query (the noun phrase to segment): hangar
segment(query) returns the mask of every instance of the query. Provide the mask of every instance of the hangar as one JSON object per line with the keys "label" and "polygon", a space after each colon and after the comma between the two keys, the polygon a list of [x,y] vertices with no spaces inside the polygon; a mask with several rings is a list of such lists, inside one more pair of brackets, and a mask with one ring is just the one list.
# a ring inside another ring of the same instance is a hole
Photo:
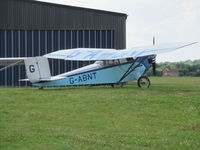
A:
{"label": "hangar", "polygon": [[[56,4],[30,0],[1,0],[0,5],[0,57],[24,57],[41,56],[47,53],[62,49],[81,48],[109,48],[122,49],[126,48],[126,23],[127,15],[123,13],[119,13],[101,10],[92,9]],[[30,83],[18,82],[18,79],[22,78],[26,78],[25,73],[25,66],[16,66],[0,72],[0,86],[29,86]],[[50,62],[51,74],[54,75],[75,69],[83,66],[84,62],[55,60]]]}

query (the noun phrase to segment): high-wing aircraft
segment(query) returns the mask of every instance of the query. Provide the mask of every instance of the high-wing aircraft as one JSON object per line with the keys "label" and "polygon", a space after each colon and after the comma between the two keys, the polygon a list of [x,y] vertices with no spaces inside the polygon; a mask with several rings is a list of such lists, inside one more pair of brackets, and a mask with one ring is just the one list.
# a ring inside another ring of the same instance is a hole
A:
{"label": "high-wing aircraft", "polygon": [[[152,67],[155,73],[155,60],[157,54],[164,53],[176,50],[196,43],[197,42],[191,43],[182,43],[160,44],[155,45],[151,46],[140,47],[136,47],[129,49],[120,50],[112,49],[81,48],[62,50],[57,51],[47,54],[43,56],[33,57],[4,58],[0,58],[0,66],[6,66],[0,70],[1,71],[15,65],[20,65],[25,64],[26,72],[28,79],[22,79],[19,81],[31,81],[32,85],[40,88],[46,87],[65,86],[72,86],[95,85],[109,85],[113,86],[118,85],[122,85],[127,82],[131,80],[137,80],[138,86],[141,87],[150,87],[150,80],[144,74]],[[58,59],[80,61],[95,61],[93,64],[61,74],[55,76],[51,76],[49,64],[49,59]]]}

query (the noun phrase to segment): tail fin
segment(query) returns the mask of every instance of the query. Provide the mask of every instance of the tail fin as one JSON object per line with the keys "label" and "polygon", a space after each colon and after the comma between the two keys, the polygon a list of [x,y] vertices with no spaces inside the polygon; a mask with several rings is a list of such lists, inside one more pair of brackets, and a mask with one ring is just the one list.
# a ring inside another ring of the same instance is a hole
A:
{"label": "tail fin", "polygon": [[49,65],[48,59],[44,57],[32,57],[25,60],[26,72],[26,73],[30,82],[35,83],[39,82],[44,79],[50,79],[51,77],[51,75]]}

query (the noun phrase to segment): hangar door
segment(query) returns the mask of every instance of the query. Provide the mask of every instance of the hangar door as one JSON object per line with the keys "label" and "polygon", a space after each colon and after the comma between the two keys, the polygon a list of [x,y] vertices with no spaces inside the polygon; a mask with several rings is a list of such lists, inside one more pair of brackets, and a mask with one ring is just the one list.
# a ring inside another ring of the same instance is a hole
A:
{"label": "hangar door", "polygon": [[[48,53],[58,50],[64,49],[79,48],[114,48],[114,31],[112,30],[0,30],[0,57],[24,57],[41,56]],[[26,78],[25,73],[25,66],[16,66],[0,72],[0,86],[27,86],[31,84],[24,82],[20,82],[17,80]],[[55,75],[81,67],[88,64],[93,62],[84,62],[70,61],[58,60],[54,60],[50,62],[51,74]]]}

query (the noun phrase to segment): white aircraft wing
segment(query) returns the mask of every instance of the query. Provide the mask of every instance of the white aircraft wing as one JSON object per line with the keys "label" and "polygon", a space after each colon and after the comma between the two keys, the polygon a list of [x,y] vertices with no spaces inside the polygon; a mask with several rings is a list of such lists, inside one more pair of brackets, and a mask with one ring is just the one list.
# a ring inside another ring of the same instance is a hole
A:
{"label": "white aircraft wing", "polygon": [[124,50],[106,49],[86,48],[81,48],[65,50],[61,50],[44,55],[44,57],[55,59],[73,60],[80,61],[86,61],[105,60],[110,60],[128,58],[136,58],[142,56],[154,55],[157,54],[164,53],[176,50],[177,49],[197,43],[198,42],[194,42],[192,43],[178,43],[164,44],[152,45],[154,46],[137,47],[133,48]]}

